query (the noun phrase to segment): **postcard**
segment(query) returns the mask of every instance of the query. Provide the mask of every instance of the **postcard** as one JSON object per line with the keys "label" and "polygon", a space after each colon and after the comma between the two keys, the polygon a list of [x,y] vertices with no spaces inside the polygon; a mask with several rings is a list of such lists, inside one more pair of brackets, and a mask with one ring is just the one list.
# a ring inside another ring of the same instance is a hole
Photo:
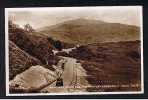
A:
{"label": "postcard", "polygon": [[124,94],[139,94],[144,93],[143,70],[143,41],[142,10],[142,6],[88,6],[83,7],[47,7],[5,8],[5,36],[6,58],[6,95],[9,96],[55,95],[87,95]]}

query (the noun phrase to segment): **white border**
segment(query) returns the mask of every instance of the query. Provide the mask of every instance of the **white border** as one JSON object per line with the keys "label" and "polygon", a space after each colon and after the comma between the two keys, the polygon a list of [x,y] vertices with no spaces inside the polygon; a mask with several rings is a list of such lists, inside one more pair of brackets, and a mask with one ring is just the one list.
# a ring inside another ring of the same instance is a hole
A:
{"label": "white border", "polygon": [[[31,9],[29,8],[5,8],[5,47],[6,53],[5,51],[6,55],[5,53],[6,57],[5,58],[6,63],[5,61],[6,65],[6,96],[33,96],[48,95],[99,95],[114,94],[143,94],[144,92],[144,75],[143,60],[143,15],[142,10],[143,12],[143,7],[141,6],[100,6],[100,8],[103,7],[139,7],[140,11],[140,30],[141,36],[140,34],[141,40],[141,91],[136,91],[120,92],[82,92],[66,93],[30,93],[18,94],[20,93],[16,94],[10,94],[9,91],[9,49],[8,51],[9,46],[9,42],[8,39],[9,41],[8,32],[8,12],[12,10],[12,11],[16,10],[14,11],[21,11]],[[54,8],[52,7],[40,7],[43,8]],[[34,8],[30,8],[34,10],[37,7],[32,7]],[[75,8],[79,8],[78,7],[75,7]],[[96,6],[91,6],[94,7]],[[64,7],[67,8],[69,7]],[[81,8],[83,7],[79,7],[80,8]],[[37,8],[39,8],[38,6]],[[56,8],[58,8],[57,6]]]}

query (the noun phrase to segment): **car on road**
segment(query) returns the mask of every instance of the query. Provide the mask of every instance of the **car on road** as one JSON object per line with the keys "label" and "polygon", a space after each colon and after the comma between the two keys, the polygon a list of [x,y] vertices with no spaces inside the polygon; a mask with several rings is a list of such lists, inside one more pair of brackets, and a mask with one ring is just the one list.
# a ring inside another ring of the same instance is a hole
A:
{"label": "car on road", "polygon": [[63,86],[63,79],[62,78],[58,78],[56,82],[56,86],[58,87]]}

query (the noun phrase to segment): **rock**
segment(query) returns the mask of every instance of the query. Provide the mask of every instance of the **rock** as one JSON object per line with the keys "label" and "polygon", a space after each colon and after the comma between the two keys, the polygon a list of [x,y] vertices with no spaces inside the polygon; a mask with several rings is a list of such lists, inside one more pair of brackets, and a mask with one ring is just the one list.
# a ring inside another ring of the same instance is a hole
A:
{"label": "rock", "polygon": [[51,83],[56,80],[56,76],[54,72],[50,71],[50,70],[38,65],[34,66],[33,66],[29,68],[29,69],[18,75],[12,80],[10,82],[10,87],[14,87],[18,89],[23,89],[27,90],[32,89],[39,89],[44,86],[46,86],[46,85]]}

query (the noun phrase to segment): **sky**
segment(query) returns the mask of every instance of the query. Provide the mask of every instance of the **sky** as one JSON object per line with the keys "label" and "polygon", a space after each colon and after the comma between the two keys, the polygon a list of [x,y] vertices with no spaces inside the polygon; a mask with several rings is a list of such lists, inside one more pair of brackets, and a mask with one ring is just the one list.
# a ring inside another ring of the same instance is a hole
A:
{"label": "sky", "polygon": [[97,7],[50,7],[32,8],[8,8],[6,9],[8,16],[8,18],[12,20],[17,24],[21,26],[28,23],[35,29],[41,28],[47,26],[49,26],[64,22],[64,21],[81,18],[97,20],[101,20],[106,22],[115,23],[120,23],[124,24],[140,26],[141,21],[142,7],[140,6],[109,6],[103,7],[105,6],[99,7],[95,6]]}

